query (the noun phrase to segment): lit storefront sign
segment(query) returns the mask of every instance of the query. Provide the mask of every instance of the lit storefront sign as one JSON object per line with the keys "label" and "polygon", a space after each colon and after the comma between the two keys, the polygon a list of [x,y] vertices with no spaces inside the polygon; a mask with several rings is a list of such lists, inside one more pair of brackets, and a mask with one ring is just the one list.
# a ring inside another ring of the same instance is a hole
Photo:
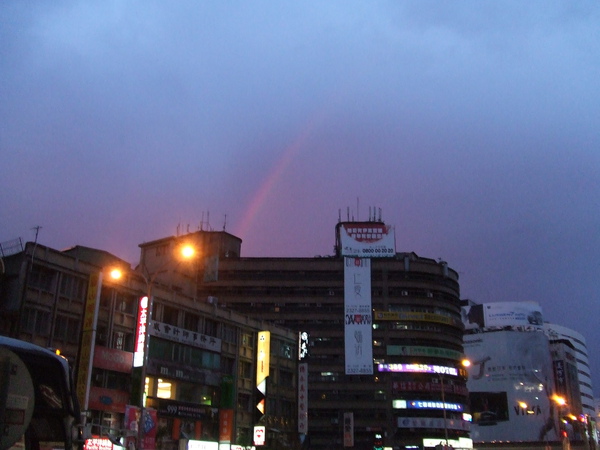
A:
{"label": "lit storefront sign", "polygon": [[87,439],[84,444],[84,450],[113,450],[113,444],[109,439],[105,438],[94,438],[90,439]]}
{"label": "lit storefront sign", "polygon": [[219,446],[218,442],[198,440],[189,440],[187,444],[187,449],[190,450],[218,450]]}
{"label": "lit storefront sign", "polygon": [[399,363],[395,364],[378,364],[378,372],[396,372],[400,373],[404,372],[415,373],[423,373],[440,374],[458,376],[458,368],[453,367],[423,364],[402,364]]}
{"label": "lit storefront sign", "polygon": [[397,417],[397,427],[403,429],[413,428],[422,429],[426,428],[433,429],[441,429],[446,428],[450,430],[455,430],[470,431],[470,423],[464,420],[450,419],[446,419],[444,427],[444,419],[435,417]]}
{"label": "lit storefront sign", "polygon": [[142,367],[144,362],[144,356],[146,344],[147,332],[146,334],[147,328],[149,299],[146,295],[140,299],[138,313],[136,332],[136,337],[133,362],[133,367]]}
{"label": "lit storefront sign", "polygon": [[[458,439],[448,439],[448,444],[451,448],[460,449],[473,449],[473,440],[469,438],[460,438]],[[424,438],[423,441],[423,448],[435,448],[440,442],[440,438],[431,439],[433,438]]]}
{"label": "lit storefront sign", "polygon": [[270,353],[270,331],[262,331],[258,333],[257,363],[256,370],[256,386],[263,395],[266,395],[266,379],[269,375]]}
{"label": "lit storefront sign", "polygon": [[464,410],[464,406],[462,404],[452,403],[445,403],[440,401],[420,400],[405,400],[400,399],[392,401],[392,407],[395,409],[444,409],[450,411],[462,412]]}
{"label": "lit storefront sign", "polygon": [[306,332],[299,332],[299,336],[298,343],[299,343],[298,350],[298,360],[302,360],[308,356],[309,340],[309,334]]}
{"label": "lit storefront sign", "polygon": [[258,446],[262,446],[265,445],[266,433],[266,427],[264,426],[255,426],[254,429],[254,445]]}

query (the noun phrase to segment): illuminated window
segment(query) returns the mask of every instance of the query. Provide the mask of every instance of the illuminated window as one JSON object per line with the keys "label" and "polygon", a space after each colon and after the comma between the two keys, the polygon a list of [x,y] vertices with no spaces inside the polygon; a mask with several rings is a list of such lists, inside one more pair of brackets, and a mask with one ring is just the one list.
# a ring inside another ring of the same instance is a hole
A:
{"label": "illuminated window", "polygon": [[157,397],[160,398],[168,399],[172,398],[172,383],[168,381],[166,381],[162,379],[158,379],[157,393]]}

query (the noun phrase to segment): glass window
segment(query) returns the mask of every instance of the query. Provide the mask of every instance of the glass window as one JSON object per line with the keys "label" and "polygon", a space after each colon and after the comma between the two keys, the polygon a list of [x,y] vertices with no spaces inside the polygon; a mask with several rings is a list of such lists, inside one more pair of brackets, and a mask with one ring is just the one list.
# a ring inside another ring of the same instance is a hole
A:
{"label": "glass window", "polygon": [[239,374],[240,378],[249,379],[253,378],[252,377],[252,364],[246,361],[240,361],[239,366]]}
{"label": "glass window", "polygon": [[200,316],[192,313],[186,312],[184,316],[184,328],[191,331],[197,332],[198,330],[198,325],[200,321]]}
{"label": "glass window", "polygon": [[54,284],[56,276],[56,272],[48,268],[37,265],[33,265],[30,273],[29,284],[34,287],[36,287],[45,291],[52,292],[54,287]]}
{"label": "glass window", "polygon": [[163,315],[162,322],[175,326],[178,326],[178,311],[176,308],[165,305],[163,305]]}

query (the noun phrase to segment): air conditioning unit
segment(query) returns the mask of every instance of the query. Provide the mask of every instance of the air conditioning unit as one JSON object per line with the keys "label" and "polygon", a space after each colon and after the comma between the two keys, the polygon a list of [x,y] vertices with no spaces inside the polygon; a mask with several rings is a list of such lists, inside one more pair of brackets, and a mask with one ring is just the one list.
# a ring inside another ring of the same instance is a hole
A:
{"label": "air conditioning unit", "polygon": [[404,290],[402,292],[401,290],[401,295],[404,296],[408,296],[408,291]]}
{"label": "air conditioning unit", "polygon": [[217,304],[218,300],[218,298],[214,296],[208,296],[207,299],[207,303],[212,304]]}

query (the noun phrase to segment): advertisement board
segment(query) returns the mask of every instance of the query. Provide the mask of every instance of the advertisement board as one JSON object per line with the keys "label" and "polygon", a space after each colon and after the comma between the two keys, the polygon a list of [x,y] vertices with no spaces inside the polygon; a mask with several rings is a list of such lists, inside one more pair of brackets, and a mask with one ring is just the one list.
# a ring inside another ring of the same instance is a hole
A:
{"label": "advertisement board", "polygon": [[493,328],[518,327],[528,330],[543,330],[543,317],[540,305],[534,302],[497,302],[472,305],[462,308],[462,318],[466,330],[482,328]]}
{"label": "advertisement board", "polygon": [[364,223],[355,223],[341,224],[339,232],[342,256],[366,258],[381,257],[395,257],[395,237],[393,228],[382,223],[372,222],[366,222]]}
{"label": "advertisement board", "polygon": [[558,439],[554,418],[555,414],[554,405],[550,398],[554,392],[552,368],[548,338],[541,332],[523,332],[508,330],[464,335],[464,351],[471,361],[467,386],[470,393],[471,413],[473,417],[471,436],[476,442],[497,440],[512,441],[538,441]]}
{"label": "advertisement board", "polygon": [[345,324],[345,374],[352,375],[373,374],[372,344],[372,318],[371,295],[371,263],[369,258],[344,258],[344,296]]}

